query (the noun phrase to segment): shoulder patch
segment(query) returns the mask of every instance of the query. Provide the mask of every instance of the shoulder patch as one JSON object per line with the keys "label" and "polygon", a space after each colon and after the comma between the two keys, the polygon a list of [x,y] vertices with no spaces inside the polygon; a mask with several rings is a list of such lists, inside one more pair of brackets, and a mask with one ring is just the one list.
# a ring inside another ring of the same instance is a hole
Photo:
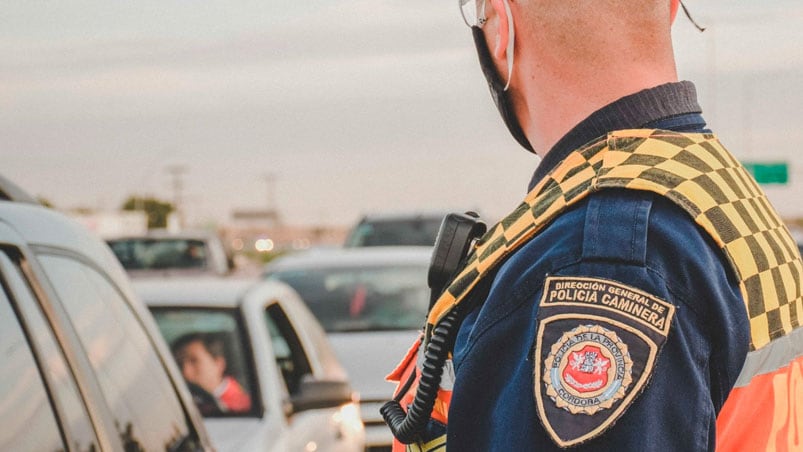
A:
{"label": "shoulder patch", "polygon": [[611,280],[580,277],[547,277],[538,312],[539,323],[534,348],[534,391],[539,418],[555,443],[562,448],[578,445],[601,434],[618,420],[649,381],[659,352],[666,340],[675,310],[673,305],[641,290]]}

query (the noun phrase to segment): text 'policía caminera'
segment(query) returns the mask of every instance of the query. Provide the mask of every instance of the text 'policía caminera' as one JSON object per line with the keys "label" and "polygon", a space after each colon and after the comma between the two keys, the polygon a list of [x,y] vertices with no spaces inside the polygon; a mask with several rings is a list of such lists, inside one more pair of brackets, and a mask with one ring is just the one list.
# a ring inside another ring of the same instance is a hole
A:
{"label": "text 'polic\u00eda caminera'", "polygon": [[580,303],[607,307],[649,324],[659,330],[663,330],[666,324],[669,305],[665,302],[644,293],[614,282],[600,279],[572,278],[548,278],[545,289],[544,303]]}

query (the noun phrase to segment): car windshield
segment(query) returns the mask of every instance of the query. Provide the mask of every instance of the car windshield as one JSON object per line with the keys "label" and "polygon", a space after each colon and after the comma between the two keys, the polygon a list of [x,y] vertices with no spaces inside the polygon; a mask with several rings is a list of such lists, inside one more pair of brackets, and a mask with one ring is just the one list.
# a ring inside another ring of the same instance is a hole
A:
{"label": "car windshield", "polygon": [[178,269],[202,269],[206,267],[207,257],[207,250],[203,241],[192,239],[167,238],[163,239],[145,238],[110,240],[108,244],[126,270],[155,270]]}
{"label": "car windshield", "polygon": [[366,221],[359,224],[350,234],[346,241],[346,247],[393,246],[433,246],[441,224],[441,218],[412,218],[408,219],[373,221]]}
{"label": "car windshield", "polygon": [[151,307],[151,311],[163,336],[170,347],[177,364],[190,389],[193,399],[204,417],[257,416],[258,410],[252,360],[250,356],[250,347],[237,309],[215,309],[180,307]]}
{"label": "car windshield", "polygon": [[424,324],[428,303],[428,289],[426,285],[427,268],[423,266],[386,266],[289,270],[272,273],[267,277],[285,282],[296,290],[327,332],[338,332],[418,329]]}

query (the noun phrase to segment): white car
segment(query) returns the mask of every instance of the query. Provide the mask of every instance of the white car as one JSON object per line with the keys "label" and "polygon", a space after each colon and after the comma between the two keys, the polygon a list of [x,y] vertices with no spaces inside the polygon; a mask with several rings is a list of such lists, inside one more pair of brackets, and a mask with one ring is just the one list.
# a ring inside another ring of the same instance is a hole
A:
{"label": "white car", "polygon": [[[134,280],[135,289],[148,306],[174,355],[204,418],[206,428],[219,452],[236,451],[308,451],[355,452],[364,450],[364,430],[356,397],[320,326],[292,289],[281,283],[228,278],[196,277]],[[217,381],[205,385],[193,362],[213,356],[219,372]]]}
{"label": "white car", "polygon": [[287,283],[296,290],[321,323],[355,387],[360,393],[363,420],[366,427],[366,442],[370,452],[390,451],[393,436],[378,412],[382,404],[391,399],[394,386],[383,379],[392,371],[415,340],[425,322],[429,299],[427,276],[432,248],[395,246],[316,250],[281,257],[267,265],[265,271],[266,278]]}
{"label": "white car", "polygon": [[124,236],[107,239],[108,244],[131,278],[150,277],[213,275],[224,276],[229,274],[233,268],[233,261],[227,253],[219,237],[215,233],[200,231],[184,231],[177,233],[156,230],[140,236]]}

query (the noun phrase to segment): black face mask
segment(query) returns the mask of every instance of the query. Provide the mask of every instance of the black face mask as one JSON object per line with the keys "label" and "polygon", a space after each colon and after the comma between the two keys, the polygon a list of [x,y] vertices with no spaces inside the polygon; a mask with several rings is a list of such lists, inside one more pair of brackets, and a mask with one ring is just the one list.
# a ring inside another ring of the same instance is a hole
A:
{"label": "black face mask", "polygon": [[482,71],[487,81],[491,94],[492,98],[498,109],[503,120],[509,131],[519,144],[529,151],[534,153],[533,149],[522,129],[514,110],[512,101],[508,92],[504,90],[505,85],[495,68],[488,45],[487,44],[482,31],[479,27],[472,27],[472,32],[476,47]]}

